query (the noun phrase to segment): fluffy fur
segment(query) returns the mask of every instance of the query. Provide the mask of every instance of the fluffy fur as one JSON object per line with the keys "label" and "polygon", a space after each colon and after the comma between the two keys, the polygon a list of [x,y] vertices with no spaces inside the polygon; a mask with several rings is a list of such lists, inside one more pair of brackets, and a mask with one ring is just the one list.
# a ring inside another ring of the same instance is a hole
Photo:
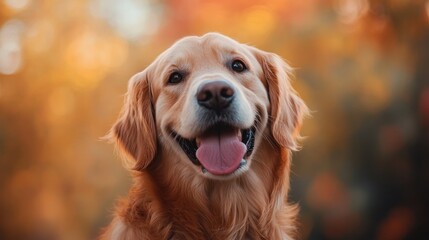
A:
{"label": "fluffy fur", "polygon": [[[142,72],[135,75],[130,81],[122,113],[108,136],[115,141],[131,166],[134,182],[128,196],[119,202],[112,222],[103,232],[101,239],[293,239],[297,207],[287,203],[288,194],[291,150],[298,150],[299,131],[303,118],[308,112],[307,107],[291,86],[288,75],[291,69],[280,57],[237,42],[220,34],[210,33],[200,37],[188,37],[179,41],[163,53]],[[226,176],[209,176],[201,172],[201,167],[192,163],[174,139],[173,131],[186,138],[195,138],[204,131],[205,123],[201,121],[201,111],[193,98],[198,87],[205,82],[221,78],[230,83],[236,91],[235,104],[237,125],[246,128],[255,123],[256,129],[254,150],[248,159],[249,169]],[[247,70],[241,73],[233,72],[228,66],[233,59],[239,59],[245,63]],[[168,84],[169,75],[176,69],[186,73],[183,81],[177,84]]]}

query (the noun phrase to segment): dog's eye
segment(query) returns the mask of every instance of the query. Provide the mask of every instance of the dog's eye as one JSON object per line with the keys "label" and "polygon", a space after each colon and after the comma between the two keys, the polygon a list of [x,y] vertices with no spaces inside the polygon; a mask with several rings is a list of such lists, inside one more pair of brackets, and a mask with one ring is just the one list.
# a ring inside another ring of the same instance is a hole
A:
{"label": "dog's eye", "polygon": [[232,70],[236,72],[240,73],[246,70],[247,68],[245,64],[240,60],[234,60],[231,65]]}
{"label": "dog's eye", "polygon": [[183,79],[183,75],[181,73],[177,72],[173,72],[169,77],[168,82],[168,84],[175,84],[180,83]]}

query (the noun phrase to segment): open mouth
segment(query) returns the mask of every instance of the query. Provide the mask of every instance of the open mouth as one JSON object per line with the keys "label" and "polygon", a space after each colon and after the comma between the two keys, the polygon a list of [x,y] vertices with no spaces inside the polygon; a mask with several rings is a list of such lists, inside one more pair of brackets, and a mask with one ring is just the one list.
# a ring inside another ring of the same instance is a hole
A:
{"label": "open mouth", "polygon": [[210,173],[214,175],[228,175],[248,166],[246,158],[250,156],[254,148],[255,134],[255,127],[247,129],[239,129],[226,124],[220,123],[208,129],[202,134],[194,139],[185,139],[173,131],[173,135],[180,146],[194,165],[201,166],[202,173]]}

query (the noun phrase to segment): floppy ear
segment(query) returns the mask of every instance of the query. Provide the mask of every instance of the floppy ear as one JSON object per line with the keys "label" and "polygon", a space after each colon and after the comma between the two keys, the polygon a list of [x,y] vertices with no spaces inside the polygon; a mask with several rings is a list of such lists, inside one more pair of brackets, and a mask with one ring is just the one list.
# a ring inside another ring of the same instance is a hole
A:
{"label": "floppy ear", "polygon": [[154,158],[156,153],[157,142],[156,135],[156,129],[154,116],[154,112],[151,100],[151,93],[146,71],[146,70],[135,75],[129,80],[128,87],[128,91],[125,97],[125,100],[123,108],[119,118],[112,128],[109,135],[114,139],[119,147],[127,156],[134,166],[133,170],[142,170],[147,167]]}
{"label": "floppy ear", "polygon": [[270,116],[271,132],[275,140],[281,147],[285,147],[292,150],[298,150],[299,146],[298,141],[300,137],[299,132],[303,119],[305,116],[309,115],[309,111],[303,100],[298,95],[296,91],[292,88],[289,77],[292,69],[288,64],[277,55],[261,51],[257,51],[257,56],[263,68],[264,77],[267,83],[268,91],[270,102]]}

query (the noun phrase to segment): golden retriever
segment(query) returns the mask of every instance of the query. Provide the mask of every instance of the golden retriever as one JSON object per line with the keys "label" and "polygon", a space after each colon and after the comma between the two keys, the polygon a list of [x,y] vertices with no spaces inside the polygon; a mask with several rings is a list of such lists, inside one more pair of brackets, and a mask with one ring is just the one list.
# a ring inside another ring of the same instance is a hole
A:
{"label": "golden retriever", "polygon": [[297,213],[297,206],[287,204],[291,151],[297,150],[301,123],[308,110],[303,101],[291,86],[289,78],[290,67],[277,55],[259,50],[217,33],[209,33],[200,37],[184,37],[164,52],[144,70],[131,78],[122,113],[108,136],[114,140],[132,165],[134,184],[127,197],[118,204],[113,221],[103,232],[101,239],[265,239],[292,239],[296,225],[294,219]]}

